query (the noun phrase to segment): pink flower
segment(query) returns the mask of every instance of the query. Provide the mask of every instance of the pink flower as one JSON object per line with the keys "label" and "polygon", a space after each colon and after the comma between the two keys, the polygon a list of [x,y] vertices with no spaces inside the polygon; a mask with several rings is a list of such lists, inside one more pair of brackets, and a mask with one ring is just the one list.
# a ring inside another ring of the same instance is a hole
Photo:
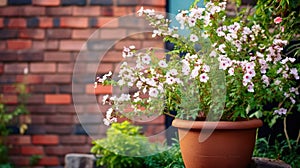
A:
{"label": "pink flower", "polygon": [[278,24],[282,22],[282,18],[281,17],[277,17],[274,19],[274,23],[277,24]]}

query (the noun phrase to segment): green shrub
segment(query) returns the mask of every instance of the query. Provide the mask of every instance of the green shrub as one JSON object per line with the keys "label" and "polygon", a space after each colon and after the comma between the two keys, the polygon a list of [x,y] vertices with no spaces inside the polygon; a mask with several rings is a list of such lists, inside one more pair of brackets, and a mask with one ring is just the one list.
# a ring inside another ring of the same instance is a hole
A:
{"label": "green shrub", "polygon": [[95,154],[97,159],[96,163],[99,166],[105,166],[108,168],[163,168],[167,167],[172,168],[184,168],[180,150],[178,142],[176,143],[170,148],[166,146],[154,143],[150,143],[146,137],[140,133],[141,127],[136,126],[132,125],[127,121],[121,123],[113,123],[107,131],[107,136],[106,138],[93,141],[93,146],[91,149],[91,153]]}
{"label": "green shrub", "polygon": [[289,147],[287,140],[280,140],[282,141],[275,140],[275,144],[271,144],[266,138],[260,138],[256,140],[256,146],[254,151],[253,156],[258,157],[264,157],[272,159],[277,159],[282,160],[288,164],[289,164],[294,168],[300,168],[300,154],[299,156],[300,148],[300,144],[298,144],[296,140],[290,140],[291,146]]}
{"label": "green shrub", "polygon": [[97,165],[101,166],[105,165],[109,168],[115,168],[128,167],[135,168],[144,167],[144,157],[153,154],[158,148],[155,144],[150,144],[145,136],[141,135],[140,131],[141,127],[131,125],[128,121],[121,123],[113,123],[107,131],[107,137],[103,139],[95,140],[93,143],[94,145],[90,151],[100,157],[97,158]]}

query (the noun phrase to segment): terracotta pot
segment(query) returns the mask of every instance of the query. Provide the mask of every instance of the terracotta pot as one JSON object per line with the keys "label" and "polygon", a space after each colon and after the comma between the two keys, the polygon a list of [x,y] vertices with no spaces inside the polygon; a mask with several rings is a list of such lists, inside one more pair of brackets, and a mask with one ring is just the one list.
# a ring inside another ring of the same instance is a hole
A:
{"label": "terracotta pot", "polygon": [[173,126],[178,128],[178,130],[182,155],[186,168],[246,168],[250,164],[253,151],[255,143],[256,135],[256,129],[262,126],[262,121],[257,119],[245,121],[237,121],[233,122],[225,121],[216,122],[194,121],[175,119],[172,124]]}

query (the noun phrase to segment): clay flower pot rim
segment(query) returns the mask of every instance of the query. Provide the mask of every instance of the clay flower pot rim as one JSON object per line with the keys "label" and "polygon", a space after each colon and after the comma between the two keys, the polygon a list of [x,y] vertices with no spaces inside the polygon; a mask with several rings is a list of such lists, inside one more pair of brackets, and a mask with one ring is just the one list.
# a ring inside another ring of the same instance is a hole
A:
{"label": "clay flower pot rim", "polygon": [[173,126],[178,128],[185,129],[203,129],[201,128],[208,129],[214,129],[218,130],[218,129],[222,130],[227,129],[249,129],[261,127],[263,124],[263,122],[259,119],[253,119],[242,121],[195,121],[178,119],[174,119],[172,123]]}

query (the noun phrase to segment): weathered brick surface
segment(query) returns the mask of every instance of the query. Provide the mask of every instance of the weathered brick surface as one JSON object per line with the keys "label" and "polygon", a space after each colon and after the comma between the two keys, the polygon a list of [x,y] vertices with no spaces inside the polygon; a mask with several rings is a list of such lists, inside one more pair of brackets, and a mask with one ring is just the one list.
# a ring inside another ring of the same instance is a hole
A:
{"label": "weathered brick surface", "polygon": [[59,144],[59,137],[56,135],[33,135],[32,138],[32,143],[35,145],[55,145]]}
{"label": "weathered brick surface", "polygon": [[[39,168],[48,167],[64,167],[64,156],[68,153],[89,153],[92,142],[81,125],[80,121],[88,123],[88,131],[98,137],[104,137],[105,131],[97,124],[101,122],[101,112],[105,111],[110,107],[106,105],[100,105],[101,98],[106,94],[112,94],[112,86],[99,86],[95,89],[93,84],[96,76],[105,74],[109,71],[114,71],[118,64],[123,61],[122,53],[123,47],[133,44],[138,48],[145,46],[162,46],[163,43],[156,44],[154,39],[150,39],[151,35],[135,34],[136,27],[142,25],[139,21],[133,22],[125,18],[121,19],[118,17],[137,12],[141,5],[145,5],[149,8],[154,7],[160,10],[164,9],[165,2],[158,0],[141,1],[137,0],[0,0],[0,92],[3,96],[9,110],[14,108],[18,102],[17,91],[14,83],[21,82],[27,84],[27,90],[30,94],[26,106],[30,113],[26,135],[15,135],[9,136],[8,141],[12,147],[9,153],[11,159],[17,167],[30,167],[29,163],[31,155],[39,155],[43,157],[35,167]],[[147,127],[150,132],[160,131],[151,127]],[[157,121],[152,121],[156,125],[161,125],[161,129],[163,124]],[[24,74],[24,69],[27,69],[28,74]],[[143,39],[150,42],[144,44]],[[77,114],[81,116],[79,120]],[[26,119],[21,116],[21,120]],[[87,42],[87,46],[83,45]]]}

